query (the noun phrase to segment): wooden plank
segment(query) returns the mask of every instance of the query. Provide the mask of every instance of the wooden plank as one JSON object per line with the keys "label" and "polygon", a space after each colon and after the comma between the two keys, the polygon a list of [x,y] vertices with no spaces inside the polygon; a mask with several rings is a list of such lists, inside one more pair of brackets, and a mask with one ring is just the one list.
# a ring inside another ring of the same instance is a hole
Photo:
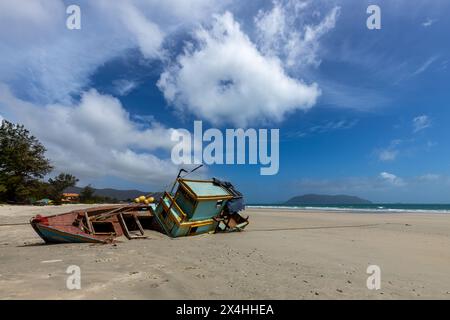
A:
{"label": "wooden plank", "polygon": [[105,213],[103,213],[93,217],[93,220],[96,221],[102,221],[108,218],[118,214],[120,211],[126,208],[127,207],[123,206],[112,210]]}
{"label": "wooden plank", "polygon": [[120,222],[124,231],[125,236],[129,239],[131,239],[130,233],[127,227],[124,219],[122,214],[120,213],[118,216]]}
{"label": "wooden plank", "polygon": [[90,220],[87,212],[85,210],[84,214],[86,221],[87,226],[90,233],[93,234],[94,234],[94,229],[92,224]]}
{"label": "wooden plank", "polygon": [[141,224],[140,226],[140,222],[138,225],[140,229],[142,235],[134,235],[131,233],[126,225],[126,223],[122,213],[120,213],[118,214],[119,220],[123,228],[125,236],[129,239],[137,239],[146,238],[146,236],[144,236],[144,234]]}
{"label": "wooden plank", "polygon": [[144,235],[144,230],[137,216],[135,215],[133,215],[133,216],[138,227],[141,233],[141,235]]}

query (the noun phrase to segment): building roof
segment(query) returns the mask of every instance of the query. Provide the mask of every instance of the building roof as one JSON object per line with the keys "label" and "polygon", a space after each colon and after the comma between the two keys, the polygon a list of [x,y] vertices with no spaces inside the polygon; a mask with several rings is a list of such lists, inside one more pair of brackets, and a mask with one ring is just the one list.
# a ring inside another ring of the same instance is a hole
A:
{"label": "building roof", "polygon": [[63,193],[63,196],[66,197],[77,197],[80,195],[76,193]]}

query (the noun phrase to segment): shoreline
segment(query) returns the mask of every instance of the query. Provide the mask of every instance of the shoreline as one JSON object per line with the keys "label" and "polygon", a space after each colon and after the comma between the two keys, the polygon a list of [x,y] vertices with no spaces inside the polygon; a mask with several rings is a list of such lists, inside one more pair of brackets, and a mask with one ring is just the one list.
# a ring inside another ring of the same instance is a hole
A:
{"label": "shoreline", "polygon": [[[45,245],[28,224],[0,227],[0,299],[187,299],[322,299],[450,299],[450,221],[447,214],[356,214],[351,212],[305,211],[248,208],[242,215],[250,217],[250,225],[242,232],[223,234],[208,234],[173,239],[157,232],[149,232],[148,239],[123,241],[114,245],[66,244]],[[58,207],[0,206],[0,223],[26,222],[35,214],[55,214],[83,208],[83,205],[65,205]],[[67,267],[74,264],[81,268],[81,290],[66,289]],[[381,290],[369,290],[366,285],[369,265],[378,265],[381,269]]]}
{"label": "shoreline", "polygon": [[358,208],[352,207],[318,206],[305,206],[263,205],[246,205],[247,208],[252,209],[274,210],[295,211],[301,211],[306,212],[310,211],[323,212],[334,212],[357,213],[362,213],[385,214],[398,213],[415,214],[419,213],[428,214],[450,214],[450,209],[446,210],[430,209],[408,209],[384,208]]}

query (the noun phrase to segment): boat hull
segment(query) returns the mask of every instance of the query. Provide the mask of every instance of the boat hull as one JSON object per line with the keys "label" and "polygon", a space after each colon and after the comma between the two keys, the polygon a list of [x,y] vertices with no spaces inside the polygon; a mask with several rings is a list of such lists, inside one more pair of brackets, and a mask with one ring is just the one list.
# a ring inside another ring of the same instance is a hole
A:
{"label": "boat hull", "polygon": [[55,243],[53,244],[60,243],[105,243],[104,240],[94,238],[87,235],[80,234],[76,234],[65,231],[52,227],[43,225],[39,223],[31,223],[32,227],[41,238],[47,243]]}
{"label": "boat hull", "polygon": [[143,205],[126,205],[124,206],[104,206],[87,209],[73,211],[56,215],[46,216],[37,215],[30,220],[30,224],[37,234],[47,243],[106,243],[113,242],[115,238],[123,236],[138,238],[131,229],[139,225],[141,234],[140,238],[144,238],[142,226],[138,220],[152,217],[151,208]]}

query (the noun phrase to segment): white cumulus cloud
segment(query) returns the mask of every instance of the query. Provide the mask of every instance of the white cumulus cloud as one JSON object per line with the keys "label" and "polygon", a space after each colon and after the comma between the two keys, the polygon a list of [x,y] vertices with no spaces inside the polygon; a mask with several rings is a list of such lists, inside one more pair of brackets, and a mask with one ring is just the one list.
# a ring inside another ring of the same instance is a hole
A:
{"label": "white cumulus cloud", "polygon": [[84,0],[76,1],[81,10],[81,30],[67,30],[66,25],[66,3],[61,0],[41,0],[25,1],[3,0],[0,3],[0,82],[8,84],[14,93],[30,101],[37,101],[41,103],[70,102],[70,95],[79,93],[89,86],[90,78],[100,66],[117,57],[125,55],[129,50],[137,48],[146,59],[164,59],[165,51],[163,44],[166,39],[182,27],[188,28],[222,7],[218,1],[202,0],[187,1],[181,0],[170,0],[162,1],[152,0],[142,1],[138,0],[120,1],[99,0],[93,1]]}
{"label": "white cumulus cloud", "polygon": [[161,53],[161,46],[165,36],[165,34],[157,24],[150,20],[136,7],[126,2],[119,1],[116,5],[117,7],[117,15],[121,20],[125,27],[135,39],[141,51],[145,57],[150,58],[160,57]]}
{"label": "white cumulus cloud", "polygon": [[249,123],[270,121],[277,122],[281,121],[288,112],[301,109],[305,110],[311,108],[315,104],[320,92],[317,84],[306,84],[302,81],[288,76],[284,70],[282,64],[278,58],[264,56],[241,29],[231,13],[227,12],[222,15],[215,15],[213,24],[209,29],[201,27],[194,33],[195,41],[186,45],[184,53],[178,56],[177,61],[169,66],[161,75],[158,84],[168,102],[182,110],[186,110],[201,118],[206,119],[215,124],[226,122],[246,127]]}
{"label": "white cumulus cloud", "polygon": [[57,171],[69,172],[86,181],[93,178],[110,177],[116,177],[130,181],[138,182],[151,186],[160,186],[171,180],[176,173],[177,168],[171,161],[169,155],[165,158],[157,155],[157,151],[168,153],[173,144],[170,138],[173,129],[166,128],[157,123],[151,123],[145,127],[140,123],[134,122],[119,100],[109,95],[103,95],[94,90],[84,92],[79,103],[71,105],[54,104],[39,106],[16,98],[5,85],[0,85],[0,109],[5,110],[12,116],[14,121],[22,124],[41,140],[48,150],[47,155]]}

